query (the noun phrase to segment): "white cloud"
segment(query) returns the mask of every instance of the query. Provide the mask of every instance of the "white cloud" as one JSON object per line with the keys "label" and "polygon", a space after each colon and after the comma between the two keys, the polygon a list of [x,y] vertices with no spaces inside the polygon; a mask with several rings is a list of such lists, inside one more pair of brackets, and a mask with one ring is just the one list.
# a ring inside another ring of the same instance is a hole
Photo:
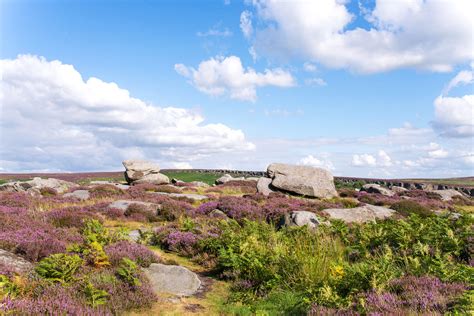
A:
{"label": "white cloud", "polygon": [[303,165],[327,169],[332,171],[336,169],[335,168],[333,164],[330,160],[326,159],[321,159],[317,158],[312,155],[310,155],[303,157],[298,163],[298,164]]}
{"label": "white cloud", "polygon": [[[35,56],[23,55],[14,60],[5,59],[0,61],[0,71],[2,78],[0,85],[1,122],[0,128],[2,167],[9,170],[40,170],[52,168],[62,170],[112,169],[120,167],[120,161],[125,158],[151,158],[165,163],[188,161],[193,157],[203,157],[222,152],[235,152],[253,150],[255,146],[246,140],[243,131],[232,129],[222,124],[204,124],[204,118],[199,114],[184,108],[154,106],[131,96],[127,90],[120,88],[117,84],[106,82],[94,77],[84,80],[79,72],[71,65],[63,64],[59,61],[51,61]],[[169,156],[170,151],[177,155]]]}
{"label": "white cloud", "polygon": [[303,65],[303,69],[307,72],[316,72],[317,70],[317,66],[312,63],[308,62],[305,62]]}
{"label": "white cloud", "polygon": [[224,37],[229,37],[233,35],[233,33],[227,28],[226,28],[222,30],[218,29],[218,26],[214,26],[214,27],[205,32],[198,32],[195,34],[199,37],[207,37],[211,36]]}
{"label": "white cloud", "polygon": [[244,36],[244,37],[249,38],[251,37],[253,32],[252,20],[252,13],[248,11],[244,11],[241,13],[240,20],[240,27]]}
{"label": "white cloud", "polygon": [[435,119],[433,123],[434,127],[441,135],[451,137],[470,137],[474,136],[474,94],[468,94],[460,97],[448,96],[451,90],[461,85],[472,85],[474,81],[474,70],[469,71],[465,70],[458,73],[448,84],[441,95],[436,98],[434,102],[435,112]]}
{"label": "white cloud", "polygon": [[355,166],[376,166],[376,158],[373,156],[369,154],[354,154],[352,158],[352,165]]}
{"label": "white cloud", "polygon": [[267,69],[262,73],[257,72],[251,68],[244,69],[239,57],[233,56],[227,57],[218,57],[207,60],[200,63],[197,69],[179,64],[175,64],[175,70],[181,75],[190,79],[192,84],[199,90],[204,93],[214,96],[220,96],[225,94],[229,94],[230,98],[245,101],[255,101],[257,97],[256,92],[257,87],[269,86],[286,87],[290,87],[295,85],[295,80],[290,73],[280,68],[272,69]]}
{"label": "white cloud", "polygon": [[191,169],[193,168],[191,164],[187,162],[173,162],[175,163],[171,163],[170,166],[173,169]]}
{"label": "white cloud", "polygon": [[327,86],[327,84],[325,80],[321,78],[309,78],[311,79],[306,79],[305,82],[306,85],[317,86]]}
{"label": "white cloud", "polygon": [[438,159],[439,158],[444,158],[448,157],[449,154],[448,151],[447,151],[443,149],[436,149],[438,150],[429,151],[428,154],[429,157],[432,158]]}
{"label": "white cloud", "polygon": [[377,164],[380,166],[384,167],[388,167],[392,166],[392,160],[391,158],[385,151],[381,150],[378,153],[378,157]]}
{"label": "white cloud", "polygon": [[310,59],[331,68],[346,68],[363,73],[381,72],[401,68],[412,68],[443,72],[450,71],[455,65],[469,62],[473,59],[472,46],[472,12],[474,12],[474,2],[470,0],[444,1],[434,0],[416,0],[410,1],[376,0],[374,10],[363,8],[363,13],[370,26],[366,28],[350,26],[356,17],[349,11],[346,1],[333,0],[317,1],[282,1],[260,0],[252,2],[259,27],[253,30],[254,36],[250,39],[260,55],[264,53],[270,56],[294,56]]}

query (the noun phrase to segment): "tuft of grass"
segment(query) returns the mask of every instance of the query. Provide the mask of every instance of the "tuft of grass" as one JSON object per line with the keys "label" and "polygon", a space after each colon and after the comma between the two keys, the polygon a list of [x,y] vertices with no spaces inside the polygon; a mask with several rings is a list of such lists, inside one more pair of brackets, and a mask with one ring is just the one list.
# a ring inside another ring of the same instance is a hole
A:
{"label": "tuft of grass", "polygon": [[180,172],[162,171],[163,174],[167,175],[170,179],[175,178],[185,182],[200,181],[201,181],[210,185],[214,184],[217,179],[223,175],[223,174],[206,173],[190,172]]}

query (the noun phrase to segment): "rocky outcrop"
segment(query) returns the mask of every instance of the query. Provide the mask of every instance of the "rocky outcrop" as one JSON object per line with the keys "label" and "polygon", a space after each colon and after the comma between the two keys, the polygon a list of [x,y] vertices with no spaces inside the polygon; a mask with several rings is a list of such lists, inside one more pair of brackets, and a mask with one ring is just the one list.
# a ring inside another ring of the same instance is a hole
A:
{"label": "rocky outcrop", "polygon": [[452,197],[463,197],[463,194],[455,190],[451,189],[446,189],[448,190],[437,190],[429,191],[435,193],[441,196],[441,199],[444,201],[450,201],[454,198]]}
{"label": "rocky outcrop", "polygon": [[405,188],[400,186],[393,186],[390,188],[393,192],[398,193],[402,193],[407,191],[409,190]]}
{"label": "rocky outcrop", "polygon": [[12,271],[18,274],[23,274],[27,273],[33,269],[33,264],[26,260],[8,251],[1,249],[0,250],[0,266],[5,266],[7,269]]}
{"label": "rocky outcrop", "polygon": [[290,192],[311,197],[326,198],[337,196],[337,192],[335,188],[333,176],[330,172],[324,169],[305,166],[300,166],[277,163],[269,165],[267,169],[268,177],[272,179],[271,185],[279,189]]}
{"label": "rocky outcrop", "polygon": [[285,214],[285,215],[282,219],[279,226],[291,227],[292,226],[303,226],[307,225],[309,228],[314,229],[318,227],[320,223],[320,221],[314,213],[306,211],[295,211]]}
{"label": "rocky outcrop", "polygon": [[180,296],[190,296],[195,294],[199,289],[201,285],[201,281],[197,275],[189,270],[181,266],[172,265],[168,265],[153,263],[149,267],[144,269],[145,274],[149,280],[155,293],[160,294],[165,293]]}
{"label": "rocky outcrop", "polygon": [[42,179],[41,177],[36,177],[29,181],[20,181],[8,182],[0,186],[0,191],[17,192],[27,192],[33,195],[39,194],[40,190],[44,188],[54,189],[58,193],[63,193],[67,191],[72,188],[77,186],[77,184],[70,182],[53,178]]}
{"label": "rocky outcrop", "polygon": [[242,177],[235,178],[228,174],[225,174],[225,175],[219,178],[215,181],[217,185],[226,183],[230,181],[241,181],[246,180],[244,179],[246,178]]}
{"label": "rocky outcrop", "polygon": [[124,214],[130,205],[137,204],[143,206],[144,209],[147,210],[152,213],[156,213],[156,211],[162,207],[158,204],[147,202],[138,201],[130,200],[118,200],[109,204],[108,207],[109,208],[117,209],[123,212]]}
{"label": "rocky outcrop", "polygon": [[381,194],[387,196],[392,196],[396,194],[391,190],[380,185],[376,184],[366,184],[362,186],[361,191],[364,191],[370,193],[376,193]]}
{"label": "rocky outcrop", "polygon": [[271,193],[275,191],[273,190],[272,190],[271,186],[272,178],[262,177],[258,179],[257,186],[257,192],[267,196]]}
{"label": "rocky outcrop", "polygon": [[170,182],[169,178],[165,175],[160,173],[160,169],[158,165],[152,162],[140,160],[126,160],[122,162],[122,163],[126,170],[125,173],[125,178],[129,184],[149,183],[156,184],[166,184]]}
{"label": "rocky outcrop", "polygon": [[344,209],[340,208],[328,209],[322,210],[328,214],[331,219],[338,219],[348,223],[356,222],[357,223],[363,223],[377,220],[378,219],[384,219],[392,216],[395,212],[394,210],[379,206],[369,205],[359,206],[361,207],[351,208],[346,208]]}

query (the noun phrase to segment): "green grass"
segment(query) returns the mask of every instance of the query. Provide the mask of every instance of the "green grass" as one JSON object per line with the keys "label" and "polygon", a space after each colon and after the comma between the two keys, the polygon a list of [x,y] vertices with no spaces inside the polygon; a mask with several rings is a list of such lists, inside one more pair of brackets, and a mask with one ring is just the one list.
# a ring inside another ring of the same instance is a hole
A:
{"label": "green grass", "polygon": [[186,182],[197,181],[201,181],[203,182],[211,185],[215,183],[215,180],[222,176],[222,174],[207,173],[187,172],[180,172],[162,171],[163,174],[167,175],[170,179],[175,178]]}
{"label": "green grass", "polygon": [[463,178],[458,178],[438,179],[407,179],[403,181],[408,181],[418,183],[430,183],[444,185],[450,185],[457,186],[455,185],[464,186],[474,186],[474,177],[467,177]]}

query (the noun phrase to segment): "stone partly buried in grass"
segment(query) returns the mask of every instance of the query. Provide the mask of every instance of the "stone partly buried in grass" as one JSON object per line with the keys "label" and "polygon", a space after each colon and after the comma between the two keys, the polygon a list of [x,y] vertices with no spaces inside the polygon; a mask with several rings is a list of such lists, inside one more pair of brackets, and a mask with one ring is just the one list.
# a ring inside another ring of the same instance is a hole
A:
{"label": "stone partly buried in grass", "polygon": [[159,264],[153,263],[147,268],[143,269],[152,286],[153,290],[158,294],[166,293],[178,296],[190,296],[195,294],[201,286],[201,282],[197,275],[189,270],[181,266]]}
{"label": "stone partly buried in grass", "polygon": [[328,214],[331,219],[338,219],[348,223],[356,222],[357,223],[363,223],[377,220],[378,219],[384,219],[392,216],[395,212],[394,210],[380,206],[368,205],[358,207],[354,208],[338,208],[328,209],[322,210]]}
{"label": "stone partly buried in grass", "polygon": [[306,166],[301,166],[276,163],[268,165],[267,172],[268,177],[272,179],[271,186],[272,186],[281,190],[311,197],[328,198],[334,197],[338,195],[335,187],[333,175],[325,169]]}

